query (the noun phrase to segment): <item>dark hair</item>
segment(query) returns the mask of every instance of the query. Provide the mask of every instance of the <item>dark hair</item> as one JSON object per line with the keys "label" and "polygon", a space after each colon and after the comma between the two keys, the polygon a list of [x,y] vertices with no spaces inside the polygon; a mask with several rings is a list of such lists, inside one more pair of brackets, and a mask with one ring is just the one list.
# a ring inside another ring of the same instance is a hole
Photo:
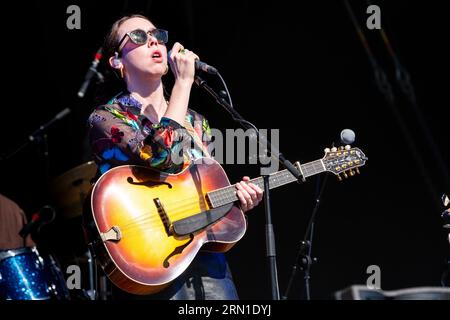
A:
{"label": "dark hair", "polygon": [[104,53],[107,58],[108,59],[115,54],[115,50],[120,40],[117,36],[118,36],[118,31],[121,25],[126,21],[132,18],[141,18],[150,21],[148,18],[140,14],[134,14],[130,15],[124,16],[115,22],[113,24],[111,27],[109,32],[106,37],[104,41],[103,47]]}
{"label": "dark hair", "polygon": [[[126,21],[133,18],[142,18],[151,22],[149,18],[141,14],[131,14],[122,17],[113,23],[103,42],[103,54],[104,58],[103,61],[105,73],[105,82],[98,86],[95,96],[95,102],[98,104],[104,103],[112,97],[120,92],[125,90],[125,82],[120,77],[117,70],[111,68],[109,64],[109,58],[114,56],[116,48],[119,43],[120,39],[118,39],[118,31],[121,25]],[[168,100],[169,95],[163,82],[164,94]]]}
{"label": "dark hair", "polygon": [[113,23],[103,42],[103,60],[102,64],[104,68],[105,81],[97,87],[94,100],[96,104],[102,104],[107,102],[112,97],[125,90],[125,82],[120,77],[118,72],[109,65],[109,58],[115,54],[115,50],[120,40],[118,37],[118,31],[121,25],[126,21],[132,18],[141,18],[150,21],[148,18],[140,14],[131,14],[122,17]]}

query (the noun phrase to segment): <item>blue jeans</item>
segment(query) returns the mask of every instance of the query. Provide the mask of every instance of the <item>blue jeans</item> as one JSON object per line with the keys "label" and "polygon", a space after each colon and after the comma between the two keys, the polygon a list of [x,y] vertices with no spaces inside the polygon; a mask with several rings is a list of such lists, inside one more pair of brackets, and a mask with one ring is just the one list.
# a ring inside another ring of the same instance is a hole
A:
{"label": "blue jeans", "polygon": [[113,298],[126,299],[134,299],[181,300],[239,300],[238,295],[232,277],[230,270],[223,253],[219,253],[199,252],[198,254],[186,271],[175,280],[166,288],[156,294],[145,296],[134,296],[114,288],[113,293]]}

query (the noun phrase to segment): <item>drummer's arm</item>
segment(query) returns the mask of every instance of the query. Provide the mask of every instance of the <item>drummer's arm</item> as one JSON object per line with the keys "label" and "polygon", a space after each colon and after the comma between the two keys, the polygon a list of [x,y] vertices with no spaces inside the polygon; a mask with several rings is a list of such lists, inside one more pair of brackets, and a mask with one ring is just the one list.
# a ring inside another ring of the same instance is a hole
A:
{"label": "drummer's arm", "polygon": [[[27,247],[32,247],[36,246],[36,244],[31,237],[31,234],[29,234],[25,237],[24,242],[24,246]],[[25,214],[23,210],[21,208],[19,214],[20,214],[23,226],[25,226],[27,223],[27,219]]]}

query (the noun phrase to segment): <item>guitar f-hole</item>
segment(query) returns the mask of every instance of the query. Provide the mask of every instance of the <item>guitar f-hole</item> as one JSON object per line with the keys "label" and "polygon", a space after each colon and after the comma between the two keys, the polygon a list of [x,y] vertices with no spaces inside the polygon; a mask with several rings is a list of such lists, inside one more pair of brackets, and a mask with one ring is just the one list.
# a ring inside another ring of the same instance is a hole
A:
{"label": "guitar f-hole", "polygon": [[132,177],[128,177],[127,180],[127,182],[133,185],[139,185],[143,186],[152,187],[160,185],[167,185],[170,190],[172,187],[173,186],[169,183],[164,181],[153,181],[151,180],[139,182],[134,181]]}

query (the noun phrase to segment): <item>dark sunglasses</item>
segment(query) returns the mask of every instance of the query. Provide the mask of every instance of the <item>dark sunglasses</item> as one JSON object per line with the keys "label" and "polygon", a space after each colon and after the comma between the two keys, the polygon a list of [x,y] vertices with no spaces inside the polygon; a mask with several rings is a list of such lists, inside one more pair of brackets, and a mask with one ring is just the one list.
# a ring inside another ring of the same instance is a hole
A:
{"label": "dark sunglasses", "polygon": [[161,29],[154,29],[150,31],[145,31],[141,29],[137,29],[130,32],[126,33],[120,41],[116,48],[117,50],[115,51],[119,52],[122,44],[127,37],[135,44],[139,45],[143,45],[149,42],[149,36],[156,38],[159,44],[166,44],[168,41],[168,31]]}

